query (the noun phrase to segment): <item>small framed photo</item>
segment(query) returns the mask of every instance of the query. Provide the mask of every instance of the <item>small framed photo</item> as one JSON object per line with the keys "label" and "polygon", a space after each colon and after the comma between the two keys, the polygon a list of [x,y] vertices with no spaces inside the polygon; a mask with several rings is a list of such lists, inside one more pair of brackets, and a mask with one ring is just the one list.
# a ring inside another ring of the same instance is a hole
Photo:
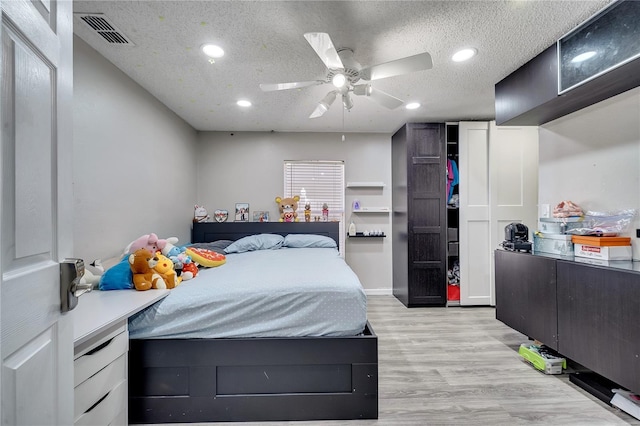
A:
{"label": "small framed photo", "polygon": [[267,211],[254,211],[253,214],[253,221],[256,222],[269,222],[269,212]]}
{"label": "small framed photo", "polygon": [[235,221],[240,222],[248,222],[249,220],[249,204],[247,203],[236,203],[235,208]]}

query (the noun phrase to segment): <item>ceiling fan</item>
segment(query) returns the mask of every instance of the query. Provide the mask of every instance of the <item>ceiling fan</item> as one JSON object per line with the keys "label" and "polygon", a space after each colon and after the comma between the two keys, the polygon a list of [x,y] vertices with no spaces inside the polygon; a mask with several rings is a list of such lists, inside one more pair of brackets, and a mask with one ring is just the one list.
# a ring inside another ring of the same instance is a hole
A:
{"label": "ceiling fan", "polygon": [[353,50],[346,48],[336,49],[328,33],[305,33],[305,38],[328,69],[327,75],[324,80],[318,80],[283,83],[274,83],[260,84],[260,88],[265,92],[300,88],[331,83],[335,87],[319,103],[309,117],[314,118],[321,117],[330,107],[337,97],[341,96],[344,108],[350,110],[354,104],[349,94],[368,97],[385,107],[391,109],[397,108],[405,102],[366,83],[356,84],[362,80],[366,82],[433,68],[430,54],[426,52],[380,64],[363,68],[353,57]]}

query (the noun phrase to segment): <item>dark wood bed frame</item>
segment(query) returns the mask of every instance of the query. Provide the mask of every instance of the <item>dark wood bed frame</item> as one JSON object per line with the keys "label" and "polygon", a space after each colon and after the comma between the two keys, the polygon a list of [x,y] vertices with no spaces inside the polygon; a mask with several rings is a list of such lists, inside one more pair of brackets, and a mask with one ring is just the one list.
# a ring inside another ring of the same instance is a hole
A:
{"label": "dark wood bed frame", "polygon": [[[378,419],[378,380],[377,337],[368,322],[362,335],[350,337],[200,339],[135,339],[130,341],[129,360],[129,423],[179,423],[243,421],[331,420]],[[288,234],[293,233],[322,234],[339,241],[339,224],[334,222],[286,223],[231,222],[227,223],[193,223],[192,242],[209,242],[222,239],[235,240],[245,236],[262,233]]]}

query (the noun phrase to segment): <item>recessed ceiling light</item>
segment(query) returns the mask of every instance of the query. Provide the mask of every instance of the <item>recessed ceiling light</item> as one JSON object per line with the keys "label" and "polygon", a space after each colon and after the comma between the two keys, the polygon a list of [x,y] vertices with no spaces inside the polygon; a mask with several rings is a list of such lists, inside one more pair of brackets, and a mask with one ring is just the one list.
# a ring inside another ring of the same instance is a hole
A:
{"label": "recessed ceiling light", "polygon": [[208,56],[214,58],[219,58],[223,56],[224,56],[224,50],[220,47],[216,45],[210,44],[206,44],[201,47],[201,48],[204,53]]}
{"label": "recessed ceiling light", "polygon": [[460,62],[465,61],[471,58],[477,54],[477,50],[474,48],[466,48],[457,52],[452,56],[452,60],[456,62]]}
{"label": "recessed ceiling light", "polygon": [[589,51],[578,55],[574,57],[571,61],[573,63],[577,63],[585,61],[595,56],[597,52],[593,51]]}
{"label": "recessed ceiling light", "polygon": [[406,109],[411,110],[419,108],[421,105],[420,103],[416,102],[411,102],[413,103],[408,103],[405,107]]}
{"label": "recessed ceiling light", "polygon": [[250,101],[246,100],[239,100],[238,102],[237,100],[237,105],[243,107],[249,107],[253,104]]}

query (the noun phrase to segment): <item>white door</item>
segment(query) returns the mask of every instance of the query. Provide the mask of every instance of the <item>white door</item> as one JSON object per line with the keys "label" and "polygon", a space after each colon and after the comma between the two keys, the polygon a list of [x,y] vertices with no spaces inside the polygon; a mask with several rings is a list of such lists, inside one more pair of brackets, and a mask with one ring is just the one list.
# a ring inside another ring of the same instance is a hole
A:
{"label": "white door", "polygon": [[73,423],[73,326],[70,315],[60,313],[60,260],[72,256],[72,81],[72,2],[49,0],[0,0],[2,16],[0,41],[2,48],[0,83],[1,91],[0,111],[2,119],[0,162],[0,180],[2,191],[0,199],[0,316],[2,367],[0,371],[0,416],[2,425],[68,425]]}
{"label": "white door", "polygon": [[491,281],[489,264],[491,247],[490,245],[491,237],[490,223],[489,122],[459,122],[459,129],[459,225],[460,299],[460,305],[490,305],[490,285]]}
{"label": "white door", "polygon": [[523,223],[529,227],[529,238],[532,243],[532,233],[536,231],[538,212],[538,126],[496,126],[493,120],[490,124],[490,152],[489,156],[490,168],[491,217],[490,266],[491,285],[490,290],[490,304],[495,306],[495,298],[494,251],[505,238],[505,226],[513,222]]}
{"label": "white door", "polygon": [[504,239],[504,229],[507,224],[514,222],[526,223],[531,229],[537,225],[538,151],[538,127],[497,126],[493,122],[459,122],[459,144],[460,244],[459,248],[461,305],[495,305],[494,262],[494,251]]}

